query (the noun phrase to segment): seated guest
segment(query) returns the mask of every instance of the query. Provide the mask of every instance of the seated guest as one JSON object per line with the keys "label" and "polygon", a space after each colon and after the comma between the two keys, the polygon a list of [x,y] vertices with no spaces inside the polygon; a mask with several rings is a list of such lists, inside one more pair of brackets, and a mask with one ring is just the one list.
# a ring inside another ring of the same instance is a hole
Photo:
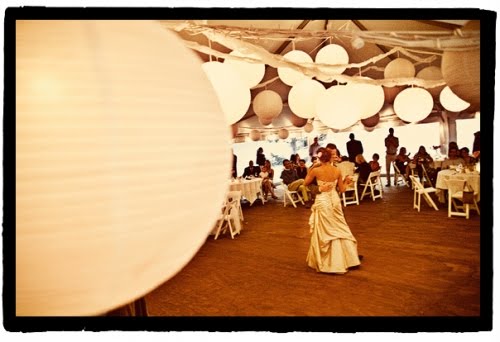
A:
{"label": "seated guest", "polygon": [[265,166],[266,166],[269,178],[271,180],[273,188],[277,188],[276,187],[273,182],[274,176],[274,169],[272,169],[271,162],[268,160],[265,161]]}
{"label": "seated guest", "polygon": [[301,179],[305,179],[306,175],[307,175],[308,169],[305,164],[305,160],[303,159],[301,159],[297,168],[296,167],[297,174],[300,180]]}
{"label": "seated guest", "polygon": [[464,147],[460,149],[460,157],[463,159],[464,163],[463,165],[465,166],[474,165],[477,161],[474,157],[469,154],[469,149],[466,147]]}
{"label": "seated guest", "polygon": [[254,164],[252,160],[249,161],[249,166],[244,169],[243,177],[245,178],[248,177],[258,177],[260,173],[261,170],[260,169],[258,166],[254,166]]}
{"label": "seated guest", "polygon": [[408,155],[411,155],[406,153],[407,151],[405,147],[401,147],[399,150],[399,154],[396,156],[395,163],[396,167],[399,169],[400,173],[404,175],[404,176],[407,182],[409,177],[410,171],[410,165],[411,160]]}
{"label": "seated guest", "polygon": [[300,191],[303,199],[307,203],[306,207],[310,208],[311,204],[309,201],[309,198],[306,186],[303,185],[305,179],[299,179],[296,171],[293,167],[291,162],[287,159],[283,160],[284,169],[282,172],[280,177],[283,181],[285,185],[287,185],[288,190],[293,191]]}
{"label": "seated guest", "polygon": [[457,149],[453,147],[449,149],[448,156],[442,163],[441,168],[444,169],[449,169],[451,165],[452,166],[457,166],[460,164],[464,165],[465,163],[464,161],[459,155],[458,149]]}
{"label": "seated guest", "polygon": [[269,173],[266,165],[264,164],[259,175],[263,180],[262,181],[262,186],[264,193],[264,197],[266,200],[269,193],[270,193],[273,199],[277,199],[277,197],[274,192],[273,188],[274,188],[272,181],[269,177]]}
{"label": "seated guest", "polygon": [[360,183],[365,183],[368,179],[369,175],[372,171],[372,170],[369,164],[367,163],[362,154],[358,154],[355,158],[355,162],[357,165],[356,171],[354,172],[359,174],[358,181]]}
{"label": "seated guest", "polygon": [[432,183],[435,179],[436,173],[437,173],[435,169],[430,165],[433,163],[433,158],[426,151],[425,147],[421,145],[417,153],[414,157],[412,161],[416,166],[417,174],[422,182],[423,176],[423,167],[426,171]]}
{"label": "seated guest", "polygon": [[379,155],[376,153],[374,153],[372,157],[372,159],[369,163],[370,166],[372,171],[376,171],[380,170],[380,165],[378,161],[379,159]]}
{"label": "seated guest", "polygon": [[317,156],[313,156],[312,158],[311,156],[311,166],[319,162],[318,158]]}

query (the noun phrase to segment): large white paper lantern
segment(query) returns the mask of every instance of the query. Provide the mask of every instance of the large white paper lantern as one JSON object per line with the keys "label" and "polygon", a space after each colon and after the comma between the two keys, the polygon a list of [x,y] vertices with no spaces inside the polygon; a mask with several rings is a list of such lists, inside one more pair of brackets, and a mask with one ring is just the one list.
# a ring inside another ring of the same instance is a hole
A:
{"label": "large white paper lantern", "polygon": [[[382,86],[375,85],[367,83],[354,83],[346,85],[351,88],[351,92],[360,100],[361,109],[360,110],[360,119],[365,119],[371,117],[379,112],[383,106],[385,102],[385,95]],[[368,77],[364,77],[364,79],[369,79]]]}
{"label": "large white paper lantern", "polygon": [[259,141],[261,137],[261,134],[259,130],[254,129],[252,130],[251,131],[249,135],[251,140],[254,141]]}
{"label": "large white paper lantern", "polygon": [[283,139],[287,139],[289,135],[289,131],[285,128],[281,128],[280,130],[279,128],[278,134],[279,138],[285,140]]}
{"label": "large white paper lantern", "polygon": [[[430,66],[423,69],[417,73],[416,78],[422,79],[425,80],[442,80],[443,76],[439,67],[434,66]],[[445,85],[435,87],[431,88],[426,88],[427,91],[429,91],[435,100],[438,100],[441,92],[445,86]]]}
{"label": "large white paper lantern", "polygon": [[[303,73],[294,69],[287,67],[278,67],[277,70],[279,77],[283,83],[292,86],[304,79],[310,79],[311,77],[306,75]],[[292,50],[284,55],[283,58],[289,61],[293,62],[297,64],[306,63],[313,63],[313,59],[305,52],[300,50]]]}
{"label": "large white paper lantern", "polygon": [[384,70],[384,78],[387,79],[406,78],[410,78],[415,76],[415,68],[412,62],[407,59],[403,58],[396,58],[387,64]]}
{"label": "large white paper lantern", "polygon": [[328,89],[318,98],[317,105],[317,114],[322,123],[331,128],[342,130],[351,126],[359,121],[361,113],[361,102],[358,94],[354,93],[352,87],[346,86],[333,86]]}
{"label": "large white paper lantern", "polygon": [[[237,72],[243,80],[243,81],[248,88],[251,88],[259,84],[263,77],[265,73],[265,64],[261,63],[254,63],[227,58],[223,63],[233,67]],[[233,56],[242,57],[248,57],[256,59],[259,59],[260,57],[254,54],[244,54],[237,50],[233,50],[229,55]]]}
{"label": "large white paper lantern", "polygon": [[[341,65],[349,64],[349,56],[346,50],[342,46],[335,44],[329,44],[320,49],[317,54],[315,58],[315,63],[318,64]],[[346,67],[338,66],[340,67],[330,67],[326,68],[318,66],[319,69],[330,74],[341,74],[345,71]],[[331,76],[326,77],[318,77],[319,80],[325,82],[332,82],[335,78]]]}
{"label": "large white paper lantern", "polygon": [[446,110],[454,112],[459,112],[464,110],[468,108],[470,105],[469,103],[463,100],[453,93],[450,87],[446,86],[442,91],[440,95],[440,102],[441,104]]}
{"label": "large white paper lantern", "polygon": [[288,97],[288,103],[291,111],[298,116],[305,119],[312,118],[316,117],[316,105],[318,97],[321,94],[325,91],[325,87],[320,82],[310,79],[304,79],[295,84],[290,90]]}
{"label": "large white paper lantern", "polygon": [[214,61],[203,63],[203,69],[208,77],[218,97],[222,109],[225,115],[228,125],[234,124],[242,118],[246,113],[249,107],[251,100],[250,90],[238,73],[230,65]]}
{"label": "large white paper lantern", "polygon": [[253,109],[255,113],[258,117],[266,120],[275,118],[280,114],[283,108],[283,104],[281,96],[277,93],[271,90],[264,90],[259,93],[254,97],[253,102]]}
{"label": "large white paper lantern", "polygon": [[[227,186],[227,176],[230,166],[229,129],[214,92],[201,67],[201,61],[177,36],[151,21],[17,20],[16,25],[16,297],[16,316],[73,316],[100,315],[144,296],[181,270],[204,243],[218,216]],[[198,172],[200,162],[208,172],[201,178]],[[172,159],[182,164],[182,171],[172,167]],[[194,208],[188,204],[195,198],[202,199]]]}
{"label": "large white paper lantern", "polygon": [[408,88],[399,93],[394,102],[394,110],[397,116],[402,120],[406,122],[413,123],[423,120],[432,112],[434,102],[431,94],[426,89],[414,87],[416,88]]}

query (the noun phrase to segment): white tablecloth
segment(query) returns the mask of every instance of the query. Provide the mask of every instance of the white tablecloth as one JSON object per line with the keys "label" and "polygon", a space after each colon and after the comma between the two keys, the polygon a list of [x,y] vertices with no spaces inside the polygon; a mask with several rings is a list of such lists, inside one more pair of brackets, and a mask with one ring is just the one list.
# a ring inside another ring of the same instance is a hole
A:
{"label": "white tablecloth", "polygon": [[262,196],[262,178],[256,178],[248,180],[242,179],[240,180],[238,179],[234,181],[230,181],[229,190],[230,191],[240,190],[243,196],[252,204],[253,204],[257,198],[258,200],[259,194]]}
{"label": "white tablecloth", "polygon": [[[447,190],[448,188],[446,180],[450,179],[465,179],[467,183],[477,194],[477,201],[481,200],[480,199],[480,175],[478,172],[462,173],[458,173],[456,170],[446,169],[441,171],[437,173],[436,187],[438,190]],[[439,200],[444,203],[444,193],[441,191],[438,194]]]}

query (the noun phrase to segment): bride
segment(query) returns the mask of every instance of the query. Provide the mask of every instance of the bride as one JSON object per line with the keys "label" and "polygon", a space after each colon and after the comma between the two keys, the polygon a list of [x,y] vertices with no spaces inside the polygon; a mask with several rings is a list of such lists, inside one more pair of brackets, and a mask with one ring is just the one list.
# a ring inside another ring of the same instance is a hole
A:
{"label": "bride", "polygon": [[350,230],[346,222],[344,217],[340,198],[336,190],[337,184],[340,192],[344,192],[346,187],[351,181],[350,176],[342,180],[341,172],[335,167],[330,164],[331,152],[325,148],[320,148],[317,152],[321,164],[318,166],[311,167],[305,179],[304,185],[310,185],[316,177],[320,192],[316,197],[315,202],[311,209],[312,211],[309,221],[310,228],[312,233],[310,245],[306,261],[309,267],[316,269],[317,272],[336,273],[346,273],[348,268],[360,265],[360,261],[357,251],[357,242]]}

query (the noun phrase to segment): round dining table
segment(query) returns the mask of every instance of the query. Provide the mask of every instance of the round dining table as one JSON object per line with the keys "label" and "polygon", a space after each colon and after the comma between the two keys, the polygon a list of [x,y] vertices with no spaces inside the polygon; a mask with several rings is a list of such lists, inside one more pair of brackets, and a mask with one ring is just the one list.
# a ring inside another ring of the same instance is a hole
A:
{"label": "round dining table", "polygon": [[450,169],[440,170],[437,175],[436,184],[437,194],[440,202],[443,203],[445,202],[444,195],[444,190],[448,190],[447,179],[465,179],[467,184],[472,188],[477,195],[476,199],[479,203],[480,199],[480,173],[476,171],[457,172],[459,171]]}
{"label": "round dining table", "polygon": [[241,191],[243,197],[252,205],[259,197],[264,205],[265,201],[262,191],[262,178],[255,177],[257,178],[245,179],[239,178],[229,181],[229,191]]}

